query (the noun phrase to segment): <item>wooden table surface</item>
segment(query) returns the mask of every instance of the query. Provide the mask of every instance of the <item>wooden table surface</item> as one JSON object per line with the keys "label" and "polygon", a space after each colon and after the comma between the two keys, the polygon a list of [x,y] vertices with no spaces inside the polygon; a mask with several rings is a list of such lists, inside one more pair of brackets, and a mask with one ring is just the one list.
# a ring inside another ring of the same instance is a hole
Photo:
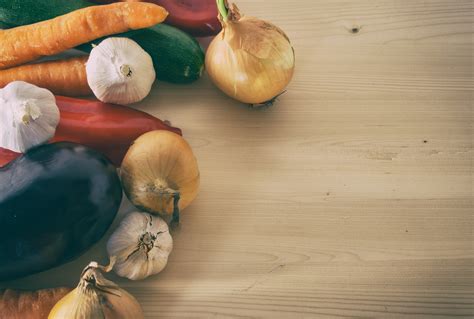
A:
{"label": "wooden table surface", "polygon": [[[474,316],[473,227],[473,2],[458,0],[419,1],[399,0],[310,0],[288,1],[239,0],[242,12],[270,20],[286,30],[295,48],[297,65],[294,80],[275,106],[265,110],[252,110],[228,98],[214,88],[206,76],[189,87],[158,83],[151,96],[137,107],[182,127],[199,160],[202,182],[199,197],[183,214],[181,230],[174,234],[175,247],[167,268],[161,274],[138,283],[111,277],[139,299],[148,318],[195,317],[239,318],[243,317],[290,318],[360,317],[367,318],[432,318]],[[82,268],[92,259],[106,262],[103,241],[78,260],[47,272],[8,283],[10,287],[35,288],[75,284]],[[121,215],[132,208],[125,202]]]}

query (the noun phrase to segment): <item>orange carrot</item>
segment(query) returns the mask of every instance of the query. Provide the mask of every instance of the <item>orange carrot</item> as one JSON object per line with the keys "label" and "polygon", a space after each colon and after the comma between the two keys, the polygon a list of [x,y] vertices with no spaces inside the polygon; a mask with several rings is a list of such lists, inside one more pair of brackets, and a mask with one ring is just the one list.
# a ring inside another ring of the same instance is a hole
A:
{"label": "orange carrot", "polygon": [[60,288],[43,289],[35,291],[21,291],[8,289],[4,291],[0,291],[0,318],[17,319],[42,319],[46,318],[53,307],[59,300],[73,289],[62,287]]}
{"label": "orange carrot", "polygon": [[65,60],[50,61],[41,63],[23,65],[4,70],[0,70],[0,88],[4,87],[9,83],[13,81],[24,81],[49,90],[58,95],[77,96],[89,95],[93,93],[88,85],[87,81],[85,64],[88,56],[76,57]]}
{"label": "orange carrot", "polygon": [[122,32],[149,27],[162,22],[168,14],[165,9],[155,4],[142,2],[135,2],[131,3],[116,3],[108,5],[86,7],[52,19],[33,24],[0,31],[0,70],[32,61],[42,56],[53,55],[74,47],[101,37]]}

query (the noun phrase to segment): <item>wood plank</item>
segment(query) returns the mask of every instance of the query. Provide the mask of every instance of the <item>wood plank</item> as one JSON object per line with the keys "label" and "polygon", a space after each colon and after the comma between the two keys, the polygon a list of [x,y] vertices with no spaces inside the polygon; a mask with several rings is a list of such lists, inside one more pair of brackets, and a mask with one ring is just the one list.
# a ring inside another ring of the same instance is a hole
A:
{"label": "wood plank", "polygon": [[[172,122],[183,129],[197,155],[202,175],[201,194],[184,213],[180,231],[174,234],[175,247],[165,272],[144,281],[134,282],[112,277],[138,298],[148,318],[240,318],[355,318],[435,318],[474,317],[473,183],[473,2],[440,0],[415,1],[389,0],[317,0],[285,1],[241,0],[237,3],[243,12],[273,21],[287,31],[296,50],[297,68],[294,80],[275,106],[265,110],[251,110],[226,97],[213,86],[206,76],[188,87],[158,83],[149,98],[136,107]],[[87,254],[58,269],[0,285],[12,287],[34,288],[74,284],[81,269],[90,260],[106,261],[103,241]],[[124,203],[122,214],[132,209],[129,203]]]}

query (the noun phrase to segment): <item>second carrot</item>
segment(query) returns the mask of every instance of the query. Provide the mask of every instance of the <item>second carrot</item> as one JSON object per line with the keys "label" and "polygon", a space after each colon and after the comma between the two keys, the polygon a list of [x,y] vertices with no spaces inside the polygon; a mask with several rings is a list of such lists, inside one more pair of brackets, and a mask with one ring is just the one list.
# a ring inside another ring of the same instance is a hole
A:
{"label": "second carrot", "polygon": [[23,81],[48,89],[55,94],[69,96],[80,96],[91,95],[92,91],[88,84],[85,64],[87,61],[88,56],[76,57],[64,60],[58,60],[39,63],[22,65],[4,70],[0,70],[0,88],[4,87],[11,82],[16,81]]}

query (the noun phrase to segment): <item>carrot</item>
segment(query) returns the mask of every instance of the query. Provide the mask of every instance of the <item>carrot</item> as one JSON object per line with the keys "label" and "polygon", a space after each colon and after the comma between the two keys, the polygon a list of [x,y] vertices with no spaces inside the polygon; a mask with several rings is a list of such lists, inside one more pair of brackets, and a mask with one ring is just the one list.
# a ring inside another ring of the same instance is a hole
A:
{"label": "carrot", "polygon": [[66,288],[62,287],[58,288],[45,289],[34,291],[20,291],[8,289],[4,291],[0,291],[0,319],[42,319],[46,318],[53,307],[59,300],[72,290],[71,288]]}
{"label": "carrot", "polygon": [[52,19],[33,24],[0,31],[0,70],[32,61],[42,56],[53,55],[87,42],[109,35],[152,26],[161,22],[165,19],[168,13],[163,7],[150,3],[135,2],[131,3],[116,3],[108,5],[86,7]]}
{"label": "carrot", "polygon": [[0,88],[4,87],[9,83],[13,81],[24,81],[49,90],[58,95],[78,96],[89,95],[93,93],[88,85],[85,66],[88,56],[76,57],[64,60],[51,61],[40,63],[23,65],[4,70],[0,70]]}

